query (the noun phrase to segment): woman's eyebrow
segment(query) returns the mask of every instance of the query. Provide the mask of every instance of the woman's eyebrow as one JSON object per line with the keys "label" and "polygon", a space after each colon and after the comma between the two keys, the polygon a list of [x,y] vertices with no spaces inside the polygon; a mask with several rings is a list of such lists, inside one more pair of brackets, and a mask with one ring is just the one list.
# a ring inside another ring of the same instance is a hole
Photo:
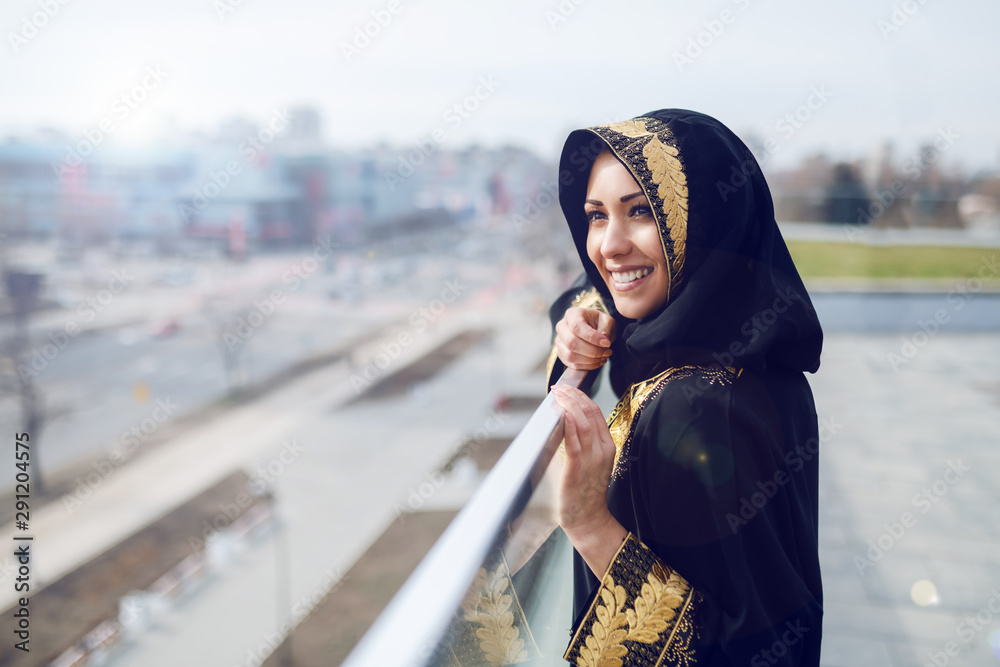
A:
{"label": "woman's eyebrow", "polygon": [[[633,193],[626,195],[620,198],[620,202],[624,203],[636,197],[645,195],[642,191],[638,191]],[[597,206],[603,206],[603,202],[598,200],[590,199],[586,199],[585,203],[591,204]]]}

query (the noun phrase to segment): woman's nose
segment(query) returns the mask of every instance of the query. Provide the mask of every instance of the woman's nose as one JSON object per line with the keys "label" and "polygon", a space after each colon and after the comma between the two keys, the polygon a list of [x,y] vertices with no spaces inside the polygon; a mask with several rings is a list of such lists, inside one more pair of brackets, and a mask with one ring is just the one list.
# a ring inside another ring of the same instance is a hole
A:
{"label": "woman's nose", "polygon": [[627,228],[624,222],[615,217],[609,220],[601,246],[601,252],[604,257],[608,258],[619,255],[625,254],[631,249],[631,242],[628,236]]}

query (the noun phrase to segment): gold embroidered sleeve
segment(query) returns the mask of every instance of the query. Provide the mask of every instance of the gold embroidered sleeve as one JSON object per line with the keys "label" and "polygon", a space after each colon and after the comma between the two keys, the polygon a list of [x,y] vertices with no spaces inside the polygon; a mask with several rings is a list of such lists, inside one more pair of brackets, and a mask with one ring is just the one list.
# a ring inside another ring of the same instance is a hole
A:
{"label": "gold embroidered sleeve", "polygon": [[[590,308],[598,310],[607,314],[608,310],[604,302],[602,297],[595,287],[578,294],[571,302],[571,307],[575,307]],[[552,377],[556,369],[560,376],[564,367],[558,359],[558,352],[556,347],[553,343],[546,366],[546,377],[547,379],[546,388],[550,387],[559,377]]]}
{"label": "gold embroidered sleeve", "polygon": [[675,571],[670,568],[630,532],[610,564],[600,584],[600,588],[578,627],[564,656],[571,664],[581,667],[691,666],[696,663],[691,641],[699,635],[695,619],[702,597]]}

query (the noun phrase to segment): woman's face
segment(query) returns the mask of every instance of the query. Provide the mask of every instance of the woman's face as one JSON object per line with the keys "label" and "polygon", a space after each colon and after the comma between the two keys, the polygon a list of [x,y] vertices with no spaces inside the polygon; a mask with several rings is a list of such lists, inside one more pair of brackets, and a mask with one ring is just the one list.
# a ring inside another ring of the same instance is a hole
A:
{"label": "woman's face", "polygon": [[658,310],[667,299],[669,278],[658,229],[648,200],[626,167],[618,161],[610,151],[605,151],[597,156],[590,173],[584,209],[589,223],[587,242],[588,256],[598,269],[613,297],[616,309],[624,316],[633,319],[642,318]]}

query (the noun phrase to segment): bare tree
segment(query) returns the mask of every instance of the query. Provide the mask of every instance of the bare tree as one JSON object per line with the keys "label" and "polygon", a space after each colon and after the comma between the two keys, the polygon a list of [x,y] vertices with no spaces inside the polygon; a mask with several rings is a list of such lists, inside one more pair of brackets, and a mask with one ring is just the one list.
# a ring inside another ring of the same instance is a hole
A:
{"label": "bare tree", "polygon": [[240,394],[248,380],[245,364],[245,352],[251,340],[271,319],[271,313],[263,313],[252,299],[219,295],[211,295],[204,300],[201,312],[208,322],[214,339],[220,352],[227,391],[232,396]]}

